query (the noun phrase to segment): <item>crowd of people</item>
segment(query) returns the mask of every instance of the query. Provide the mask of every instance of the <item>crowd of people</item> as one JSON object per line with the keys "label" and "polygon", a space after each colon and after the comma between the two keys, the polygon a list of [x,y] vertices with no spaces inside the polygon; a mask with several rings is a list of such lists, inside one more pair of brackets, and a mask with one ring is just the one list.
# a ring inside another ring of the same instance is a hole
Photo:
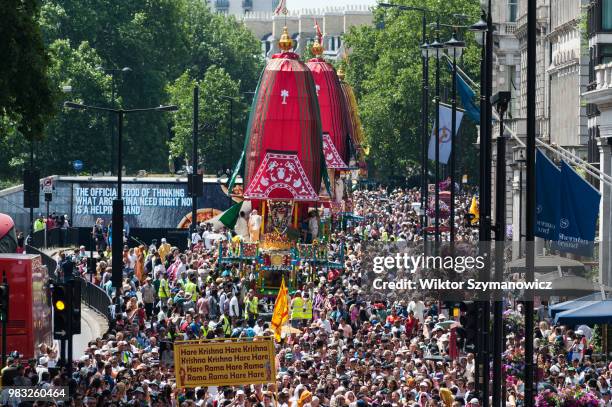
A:
{"label": "crowd of people", "polygon": [[[74,396],[63,405],[96,406],[311,407],[453,407],[482,405],[481,395],[475,391],[475,356],[461,346],[458,353],[451,350],[455,337],[448,320],[454,318],[438,301],[414,301],[410,297],[393,301],[371,298],[363,287],[361,266],[364,241],[419,241],[423,236],[417,204],[421,200],[417,189],[378,189],[353,191],[351,198],[354,218],[329,236],[330,255],[337,259],[341,244],[344,248],[344,268],[318,270],[315,277],[303,271],[291,296],[290,318],[293,329],[276,344],[276,379],[273,383],[247,386],[177,388],[173,366],[172,342],[179,340],[237,337],[249,339],[273,335],[269,320],[274,297],[266,299],[258,292],[252,270],[244,273],[237,264],[219,264],[216,247],[204,244],[204,239],[193,239],[196,244],[183,252],[162,239],[159,244],[124,249],[124,280],[119,294],[111,283],[110,251],[99,261],[91,279],[116,300],[109,332],[92,341],[70,369],[59,362],[57,348],[43,345],[36,360],[23,361],[13,354],[2,374],[5,385],[70,386]],[[538,314],[540,322],[534,336],[537,352],[538,406],[584,405],[611,407],[612,365],[596,359],[593,333],[587,326],[580,329],[552,325],[543,307]],[[524,405],[524,333],[521,304],[507,303],[504,361],[505,404],[518,407]],[[463,220],[471,201],[471,194],[457,193],[457,239],[477,242],[476,230]],[[76,267],[60,266],[61,275],[86,273],[85,248],[62,254],[61,266],[74,259]],[[311,304],[311,312],[297,312],[295,304]],[[199,233],[210,233],[205,224]]]}

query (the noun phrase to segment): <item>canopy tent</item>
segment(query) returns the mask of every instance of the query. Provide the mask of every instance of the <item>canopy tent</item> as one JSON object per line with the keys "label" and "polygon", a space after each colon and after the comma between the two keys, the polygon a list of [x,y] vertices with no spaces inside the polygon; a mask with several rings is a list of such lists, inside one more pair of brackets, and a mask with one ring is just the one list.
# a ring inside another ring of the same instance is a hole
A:
{"label": "canopy tent", "polygon": [[355,150],[355,157],[362,176],[367,178],[367,165],[365,160],[368,153],[363,128],[359,115],[357,101],[353,89],[348,83],[344,81],[345,75],[343,71],[339,70],[338,72],[338,76],[341,82],[341,87],[344,100],[347,108],[347,112],[349,123],[348,127],[350,140],[352,145]]}
{"label": "canopy tent", "polygon": [[279,43],[282,52],[274,55],[265,68],[257,88],[251,111],[243,155],[234,172],[233,180],[239,170],[242,159],[245,159],[244,197],[248,199],[265,200],[305,201],[317,200],[325,167],[320,115],[315,86],[310,70],[299,58],[297,54],[291,52],[292,42],[285,27]]}
{"label": "canopy tent", "polygon": [[603,296],[601,292],[594,292],[590,294],[573,300],[566,301],[550,306],[549,309],[549,315],[553,318],[559,313],[565,311],[570,310],[586,305],[586,303],[594,302],[604,300]]}
{"label": "canopy tent", "polygon": [[573,309],[561,312],[556,315],[554,319],[555,324],[579,325],[582,324],[590,325],[595,324],[612,324],[612,300],[601,300],[603,301],[586,302],[583,306]]}
{"label": "canopy tent", "polygon": [[[559,266],[565,274],[570,272],[575,275],[583,275],[585,272],[585,265],[578,261],[564,257],[553,255],[549,256],[535,256],[535,272],[543,273],[558,272]],[[525,272],[525,257],[508,262],[508,269],[512,272]]]}
{"label": "canopy tent", "polygon": [[311,59],[306,64],[311,71],[316,87],[316,92],[320,109],[321,124],[324,137],[324,152],[326,163],[328,168],[346,169],[349,161],[349,117],[345,100],[339,78],[333,66],[321,58],[323,48],[320,42],[322,38],[317,38],[311,50],[316,57]]}

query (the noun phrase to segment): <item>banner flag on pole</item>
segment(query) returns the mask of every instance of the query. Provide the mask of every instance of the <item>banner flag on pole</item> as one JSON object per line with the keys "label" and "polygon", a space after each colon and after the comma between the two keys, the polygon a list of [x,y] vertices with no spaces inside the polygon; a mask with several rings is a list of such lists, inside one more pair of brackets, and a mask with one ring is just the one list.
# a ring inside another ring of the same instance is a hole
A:
{"label": "banner flag on pole", "polygon": [[560,183],[561,171],[540,149],[536,149],[536,221],[535,236],[554,241],[558,240],[558,234],[560,191]]}
{"label": "banner flag on pole", "polygon": [[275,334],[275,338],[278,343],[281,339],[282,327],[289,319],[289,313],[288,290],[285,284],[284,276],[281,283],[281,284],[275,303],[272,316],[270,325]]}
{"label": "banner flag on pole", "polygon": [[558,239],[555,245],[559,251],[569,252],[588,257],[592,257],[598,215],[601,196],[598,190],[581,177],[570,165],[562,160],[561,167],[560,206]]}
{"label": "banner flag on pole", "polygon": [[[439,150],[439,155],[440,163],[447,164],[449,159],[452,147],[451,129],[452,125],[452,109],[445,105],[440,105],[439,112],[439,124],[440,128],[438,140],[440,145]],[[436,130],[434,124],[434,129],[432,129],[432,134],[430,140],[428,152],[428,159],[435,161],[436,158],[435,153],[435,136]],[[456,113],[456,132],[460,128],[462,117],[463,119],[464,112],[457,110]]]}
{"label": "banner flag on pole", "polygon": [[[467,114],[470,119],[476,123],[480,123],[480,110],[479,106],[475,103],[475,93],[458,72],[457,75],[457,92],[460,97],[462,105]],[[448,64],[452,73],[452,63],[448,60]]]}
{"label": "banner flag on pole", "polygon": [[229,229],[234,230],[236,224],[243,206],[243,202],[240,202],[233,205],[220,216],[219,221]]}

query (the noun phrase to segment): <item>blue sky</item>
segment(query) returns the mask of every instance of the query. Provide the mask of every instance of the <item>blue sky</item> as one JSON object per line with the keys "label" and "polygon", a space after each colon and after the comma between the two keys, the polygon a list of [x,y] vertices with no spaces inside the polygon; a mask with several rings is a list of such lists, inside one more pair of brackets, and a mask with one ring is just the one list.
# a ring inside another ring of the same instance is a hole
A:
{"label": "blue sky", "polygon": [[376,0],[287,0],[287,6],[290,10],[295,9],[314,8],[335,7],[356,4],[363,4],[372,5],[376,4]]}

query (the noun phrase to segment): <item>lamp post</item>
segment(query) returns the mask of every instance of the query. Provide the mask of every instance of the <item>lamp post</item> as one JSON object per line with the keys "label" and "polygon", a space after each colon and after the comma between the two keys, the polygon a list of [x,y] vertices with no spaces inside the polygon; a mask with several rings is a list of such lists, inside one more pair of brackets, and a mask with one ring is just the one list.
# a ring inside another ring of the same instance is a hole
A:
{"label": "lamp post", "polygon": [[436,136],[435,139],[435,178],[434,182],[435,194],[435,242],[440,243],[440,215],[439,192],[440,165],[439,132],[440,117],[439,113],[440,103],[440,51],[444,48],[444,44],[439,42],[439,31],[440,27],[439,16],[436,17],[436,38],[429,46],[433,51],[430,55],[434,56],[436,60],[435,85],[435,124],[434,131]]}
{"label": "lamp post", "polygon": [[[537,9],[535,0],[527,0],[527,7],[527,96],[527,132],[526,155],[526,176],[527,180],[526,203],[526,281],[533,281],[534,277],[535,257],[535,216],[536,212],[535,167],[536,123],[536,55]],[[534,403],[535,368],[533,359],[534,353],[533,333],[534,329],[534,305],[533,298],[529,298],[525,305],[525,407],[532,407]]]}
{"label": "lamp post", "polygon": [[427,239],[427,233],[426,229],[427,223],[428,189],[428,142],[429,88],[429,58],[435,56],[430,54],[430,46],[427,42],[427,14],[432,12],[425,8],[385,3],[379,3],[378,6],[384,8],[394,8],[403,11],[417,11],[422,13],[422,42],[421,46],[422,64],[422,88],[421,111],[421,127],[422,131],[421,140],[421,213],[420,220],[423,233],[423,238],[426,243]]}
{"label": "lamp post", "polygon": [[[505,92],[499,92],[493,96],[491,102],[495,105],[500,119],[499,126],[500,132],[496,140],[497,148],[496,173],[496,196],[495,217],[496,225],[495,238],[496,242],[495,249],[495,272],[494,276],[496,282],[501,282],[503,278],[504,256],[504,247],[506,227],[506,143],[504,132],[504,117],[507,110],[511,97],[511,92],[503,91]],[[501,354],[503,350],[502,344],[503,340],[503,302],[498,298],[494,298],[493,323],[493,392],[492,403],[494,407],[501,407],[503,402],[502,395],[502,371]]]}
{"label": "lamp post", "polygon": [[[488,265],[489,261],[490,221],[490,194],[491,176],[490,165],[491,161],[490,154],[490,141],[489,124],[491,116],[487,114],[490,103],[487,95],[491,93],[490,89],[492,77],[488,73],[491,67],[489,53],[492,57],[492,43],[489,39],[488,32],[493,29],[489,24],[489,17],[484,13],[480,20],[470,27],[470,31],[474,32],[478,43],[482,45],[480,75],[481,92],[480,97],[480,144],[479,148],[480,168],[479,191],[479,210],[480,214],[479,229],[480,251]],[[489,335],[490,305],[488,301],[480,301],[478,305],[481,322],[478,328],[476,347],[476,359],[475,380],[476,390],[480,392],[483,407],[488,407],[489,403],[489,359],[488,355],[489,343]],[[482,282],[490,277],[486,275],[487,265],[481,269],[479,278]],[[489,11],[491,10],[489,1]]]}
{"label": "lamp post", "polygon": [[125,114],[148,112],[173,112],[178,110],[178,107],[173,105],[167,106],[160,105],[158,107],[135,109],[112,108],[93,106],[66,101],[63,106],[70,109],[85,110],[89,110],[105,112],[116,115],[118,128],[117,169],[117,195],[113,202],[113,213],[112,217],[113,227],[115,234],[112,244],[112,285],[116,288],[115,295],[115,302],[118,306],[123,275],[123,237],[124,221],[123,210],[122,187],[122,155],[123,123]]}
{"label": "lamp post", "polygon": [[[132,72],[132,68],[128,67],[118,68],[105,68],[98,65],[97,69],[111,75],[111,103],[113,107],[116,103],[116,91],[115,86],[116,82],[116,76],[119,74],[124,74]],[[109,127],[111,148],[110,157],[110,170],[111,176],[113,175],[114,165],[114,158],[113,153],[115,149],[114,127],[112,123],[112,118],[109,121]],[[112,113],[108,116],[112,117]]]}
{"label": "lamp post", "polygon": [[421,202],[420,219],[425,247],[428,239],[427,234],[427,228],[428,188],[428,180],[429,176],[428,165],[428,126],[429,104],[429,45],[426,38],[426,30],[427,24],[425,15],[423,15],[422,22],[423,27],[422,38],[423,42],[421,46],[422,52],[422,96],[421,109],[422,113],[421,118],[422,133],[421,138],[421,164],[422,168],[421,189]]}
{"label": "lamp post", "polygon": [[457,58],[460,58],[465,47],[465,42],[457,40],[455,30],[450,40],[444,43],[448,53],[452,58],[452,79],[451,102],[452,109],[451,128],[451,146],[450,169],[451,186],[450,205],[450,243],[454,242],[455,238],[455,195],[456,149],[456,137],[457,125],[456,121],[457,103],[456,78],[457,72]]}
{"label": "lamp post", "polygon": [[229,102],[229,117],[230,133],[229,142],[230,150],[229,159],[230,169],[233,165],[234,147],[234,126],[233,128],[234,120],[234,102],[238,99],[231,96],[223,95],[219,95],[219,97]]}

